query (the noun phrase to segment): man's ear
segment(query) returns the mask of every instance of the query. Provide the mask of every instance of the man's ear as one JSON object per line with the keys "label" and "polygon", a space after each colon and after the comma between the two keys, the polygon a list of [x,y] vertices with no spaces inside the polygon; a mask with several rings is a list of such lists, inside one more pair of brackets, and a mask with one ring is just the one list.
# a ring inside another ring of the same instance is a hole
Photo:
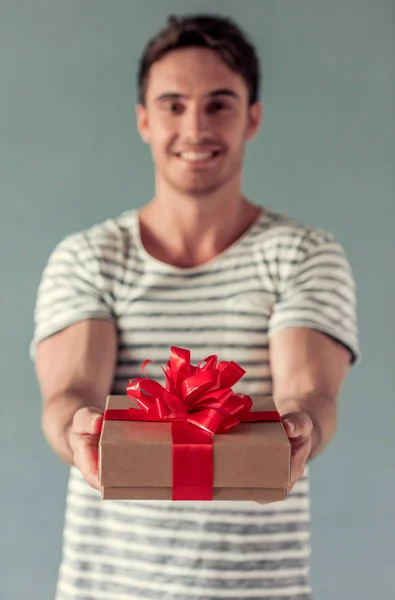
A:
{"label": "man's ear", "polygon": [[252,140],[258,133],[261,124],[263,120],[263,103],[259,102],[256,102],[250,106],[248,110],[249,111],[248,116],[248,122],[246,134],[246,140]]}
{"label": "man's ear", "polygon": [[139,132],[142,139],[145,143],[150,143],[150,133],[148,116],[148,112],[146,107],[141,104],[136,104],[136,111],[137,127]]}

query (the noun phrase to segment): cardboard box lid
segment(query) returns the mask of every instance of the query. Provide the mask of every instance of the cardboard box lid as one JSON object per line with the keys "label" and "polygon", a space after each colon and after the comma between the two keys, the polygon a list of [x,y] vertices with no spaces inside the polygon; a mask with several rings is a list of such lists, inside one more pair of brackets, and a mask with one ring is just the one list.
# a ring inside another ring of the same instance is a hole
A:
{"label": "cardboard box lid", "polygon": [[[288,488],[290,469],[290,443],[281,422],[257,422],[255,423],[241,423],[226,434],[213,435],[214,487],[261,488]],[[99,445],[99,478],[101,486],[168,487],[172,485],[172,449],[171,424],[160,422],[105,421],[103,427]],[[131,406],[131,400],[126,396],[108,396],[106,408],[117,409],[124,409]],[[276,410],[272,397],[253,396],[253,410]]]}

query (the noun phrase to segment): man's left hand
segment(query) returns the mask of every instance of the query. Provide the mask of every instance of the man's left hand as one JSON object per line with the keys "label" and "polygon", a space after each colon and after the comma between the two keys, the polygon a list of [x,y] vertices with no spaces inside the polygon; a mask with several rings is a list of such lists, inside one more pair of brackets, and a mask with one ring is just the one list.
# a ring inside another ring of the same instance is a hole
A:
{"label": "man's left hand", "polygon": [[291,444],[291,478],[290,485],[287,493],[291,492],[295,484],[303,475],[306,464],[311,452],[312,444],[313,423],[309,415],[303,412],[292,412],[282,416],[285,429]]}

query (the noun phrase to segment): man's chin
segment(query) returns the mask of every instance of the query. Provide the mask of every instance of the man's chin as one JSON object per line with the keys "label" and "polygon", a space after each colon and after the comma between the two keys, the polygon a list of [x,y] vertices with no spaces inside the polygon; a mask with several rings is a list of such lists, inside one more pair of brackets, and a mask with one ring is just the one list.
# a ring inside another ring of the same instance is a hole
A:
{"label": "man's chin", "polygon": [[213,194],[223,187],[227,181],[222,181],[218,180],[209,182],[210,181],[205,182],[201,180],[193,183],[189,181],[190,182],[171,180],[173,181],[169,181],[170,185],[178,192],[192,197],[203,198]]}
{"label": "man's chin", "polygon": [[203,173],[192,176],[185,176],[185,174],[160,172],[160,175],[166,183],[166,187],[173,189],[175,193],[200,199],[210,196],[227,186],[232,185],[232,181],[236,186],[239,175],[239,169],[235,169],[226,173]]}

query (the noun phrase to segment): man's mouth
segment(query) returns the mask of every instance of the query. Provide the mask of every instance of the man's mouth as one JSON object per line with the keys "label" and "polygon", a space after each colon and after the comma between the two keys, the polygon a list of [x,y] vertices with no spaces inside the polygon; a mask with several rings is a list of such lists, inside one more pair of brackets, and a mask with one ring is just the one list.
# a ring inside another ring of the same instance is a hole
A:
{"label": "man's mouth", "polygon": [[176,156],[181,159],[192,163],[204,163],[209,161],[219,156],[220,152],[219,150],[214,150],[212,151],[200,152],[190,151],[186,152],[176,153]]}

